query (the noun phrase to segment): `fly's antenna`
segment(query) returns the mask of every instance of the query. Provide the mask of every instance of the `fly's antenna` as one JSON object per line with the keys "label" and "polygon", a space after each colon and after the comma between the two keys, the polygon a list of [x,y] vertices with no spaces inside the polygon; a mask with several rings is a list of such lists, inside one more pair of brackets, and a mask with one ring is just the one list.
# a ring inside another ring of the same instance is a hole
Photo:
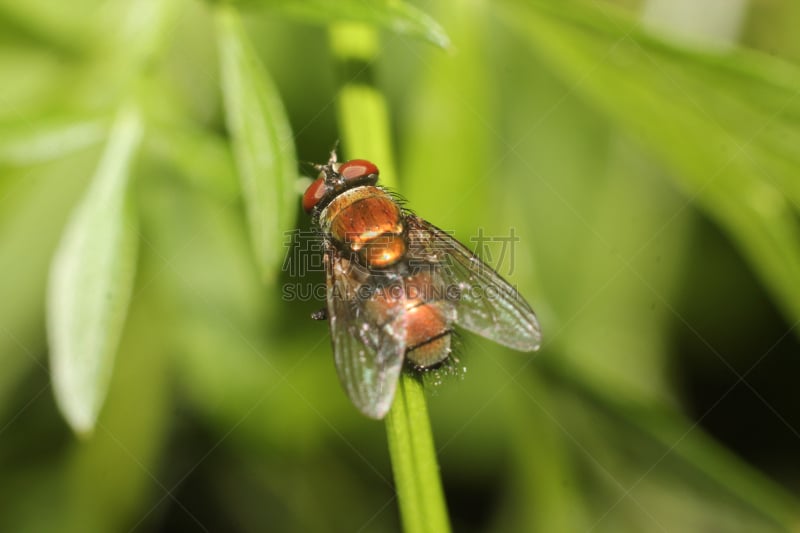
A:
{"label": "fly's antenna", "polygon": [[321,165],[317,163],[311,161],[301,160],[299,162],[301,166],[306,167],[312,168],[315,170],[320,171],[321,169]]}
{"label": "fly's antenna", "polygon": [[340,142],[338,138],[334,143],[329,154],[329,159],[325,164],[305,161],[302,163],[309,165],[318,172],[324,171],[328,168],[332,168],[332,165],[338,162],[337,150]]}
{"label": "fly's antenna", "polygon": [[338,161],[337,152],[338,147],[340,142],[338,138],[334,143],[332,148],[330,152],[330,156],[328,162],[329,166],[337,162]]}
{"label": "fly's antenna", "polygon": [[339,145],[339,140],[337,139],[334,143],[329,154],[329,158],[326,164],[318,163],[310,163],[316,171],[321,172],[329,173],[328,170],[332,170],[334,164],[338,162],[337,150]]}
{"label": "fly's antenna", "polygon": [[339,141],[337,138],[330,152],[329,160],[324,164],[317,163],[313,165],[316,170],[324,175],[326,183],[328,183],[332,186],[340,186],[342,181],[341,177],[337,175],[338,165],[337,149],[339,145]]}

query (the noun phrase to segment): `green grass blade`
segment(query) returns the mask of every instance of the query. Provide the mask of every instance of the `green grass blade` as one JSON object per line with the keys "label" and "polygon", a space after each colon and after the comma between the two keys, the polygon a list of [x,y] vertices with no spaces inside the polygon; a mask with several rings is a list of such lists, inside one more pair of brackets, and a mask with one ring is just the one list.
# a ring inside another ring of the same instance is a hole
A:
{"label": "green grass blade", "polygon": [[65,230],[51,267],[47,299],[47,322],[53,383],[58,406],[71,426],[77,433],[86,433],[92,430],[106,395],[118,344],[125,320],[135,274],[137,233],[135,217],[128,196],[128,184],[135,153],[141,139],[143,127],[137,111],[125,108],[118,115],[100,164],[86,194],[74,212]]}
{"label": "green grass blade", "polygon": [[216,13],[217,31],[227,125],[230,133],[248,215],[252,244],[263,279],[268,282],[273,282],[283,259],[283,233],[292,227],[299,203],[294,186],[297,178],[294,142],[288,119],[276,89],[257,57],[242,26],[238,12],[233,7],[221,6]]}
{"label": "green grass blade", "polygon": [[422,384],[416,379],[404,373],[401,377],[393,405],[386,418],[387,437],[400,510],[404,528],[407,533],[445,533],[450,530],[449,521],[440,479],[437,459]]}
{"label": "green grass blade", "polygon": [[[351,75],[347,67],[355,63],[362,74],[354,78],[350,77],[342,87],[337,96],[336,105],[339,125],[342,131],[342,147],[347,157],[367,159],[376,162],[381,172],[380,179],[381,184],[390,187],[398,187],[397,178],[391,144],[387,139],[387,132],[390,131],[389,112],[384,95],[370,82],[371,68],[370,62],[378,46],[378,37],[372,29],[365,25],[352,23],[343,23],[331,26],[330,41],[335,55],[340,58],[341,76],[346,77]],[[363,116],[365,120],[358,119]]]}

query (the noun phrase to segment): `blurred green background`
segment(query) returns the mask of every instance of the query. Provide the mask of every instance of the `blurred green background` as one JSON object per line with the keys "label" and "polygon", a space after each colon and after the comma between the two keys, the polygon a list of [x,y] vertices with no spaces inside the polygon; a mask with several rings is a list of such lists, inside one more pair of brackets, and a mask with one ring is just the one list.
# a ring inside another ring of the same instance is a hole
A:
{"label": "blurred green background", "polygon": [[[544,347],[536,355],[515,353],[465,333],[459,355],[467,373],[427,391],[450,517],[455,531],[800,531],[800,415],[798,397],[800,294],[800,4],[791,0],[414,2],[253,0],[235,4],[254,49],[285,107],[298,160],[320,162],[338,138],[344,157],[375,157],[350,151],[342,123],[359,126],[362,118],[340,104],[343,84],[372,84],[387,101],[394,162],[374,161],[416,212],[466,242],[474,235],[518,235],[512,270],[500,268],[537,309],[544,332]],[[219,68],[217,5],[194,0],[1,1],[0,19],[0,532],[216,531],[399,531],[400,526],[383,424],[362,417],[343,394],[336,376],[326,325],[308,318],[323,302],[282,300],[283,283],[322,282],[322,273],[297,278],[281,271],[287,232],[310,224],[298,209],[309,166],[297,166],[296,191],[276,200],[287,225],[274,224],[261,244],[274,250],[272,282],[262,283],[263,262],[251,238],[221,90],[231,72]],[[115,114],[133,100],[145,130],[130,166],[130,190],[138,218],[135,282],[106,400],[92,435],[79,440],[65,423],[54,398],[45,321],[48,270],[67,221],[97,170]],[[330,28],[353,22],[380,37],[374,55],[354,63],[332,48]]]}

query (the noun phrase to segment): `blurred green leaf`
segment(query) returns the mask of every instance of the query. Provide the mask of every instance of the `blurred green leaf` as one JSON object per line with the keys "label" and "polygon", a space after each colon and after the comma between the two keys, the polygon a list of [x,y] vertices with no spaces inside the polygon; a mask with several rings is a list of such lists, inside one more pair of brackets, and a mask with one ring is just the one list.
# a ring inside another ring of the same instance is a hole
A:
{"label": "blurred green leaf", "polygon": [[276,8],[288,15],[308,22],[326,25],[339,22],[358,22],[388,29],[402,35],[407,35],[425,40],[441,48],[449,48],[450,41],[444,29],[432,18],[424,12],[409,4],[398,0],[379,0],[366,2],[362,0],[280,0],[268,2],[264,0],[243,0],[243,4],[262,4],[271,8]]}
{"label": "blurred green leaf", "polygon": [[81,26],[86,20],[85,9],[94,9],[98,2],[92,0],[74,3],[70,6],[39,1],[15,2],[8,0],[0,0],[0,24],[5,34],[25,43],[38,45],[59,53],[69,58],[79,57],[85,51],[87,34],[81,30]]}
{"label": "blurred green leaf", "polygon": [[[492,98],[493,80],[486,73],[488,68],[486,52],[490,36],[481,20],[487,14],[479,3],[451,11],[442,6],[442,14],[451,29],[458,54],[448,55],[434,49],[422,50],[423,56],[417,82],[409,88],[403,80],[394,81],[402,90],[410,93],[408,107],[397,115],[405,133],[401,140],[406,147],[401,165],[403,174],[402,191],[420,215],[447,230],[475,231],[477,226],[491,223],[489,216],[476,220],[474,213],[496,199],[497,188],[491,174],[497,168],[490,152],[498,133],[486,124],[496,111]],[[459,231],[455,237],[465,240],[466,234]]]}
{"label": "blurred green leaf", "polygon": [[[795,215],[797,153],[783,147],[799,134],[791,79],[800,79],[790,66],[741,52],[728,57],[705,55],[678,49],[655,40],[635,29],[635,22],[588,3],[569,3],[556,9],[539,3],[502,12],[502,20],[530,45],[538,58],[564,80],[566,99],[573,92],[583,97],[589,109],[611,116],[624,136],[630,136],[668,163],[680,188],[690,196],[690,202],[676,202],[650,178],[653,173],[630,156],[630,146],[610,160],[613,164],[598,176],[596,168],[585,170],[592,186],[599,180],[604,184],[590,199],[594,205],[568,204],[595,235],[581,243],[553,242],[571,258],[585,257],[567,283],[578,288],[576,306],[565,314],[570,323],[557,342],[564,353],[555,366],[582,390],[595,392],[631,425],[648,435],[655,450],[622,484],[623,492],[660,457],[683,463],[684,475],[678,480],[655,482],[656,491],[680,482],[709,501],[738,499],[749,507],[739,518],[767,530],[776,523],[787,527],[796,522],[793,500],[786,493],[721,448],[687,420],[650,400],[669,400],[670,383],[665,381],[666,316],[674,315],[669,288],[682,251],[682,214],[693,199],[714,216],[741,246],[777,296],[791,295],[788,316],[796,316],[800,259]],[[655,501],[669,509],[658,519],[679,529],[695,529],[723,511],[699,509],[686,500],[671,508],[663,502],[676,498],[666,490]],[[652,527],[651,519],[635,509],[622,493],[619,514],[632,513]],[[573,127],[576,149],[585,131]],[[674,513],[675,508],[692,506],[685,516]],[[572,191],[565,197],[573,202],[578,195]],[[591,159],[578,155],[577,161],[584,164]],[[608,429],[603,433],[609,438],[616,430]],[[561,117],[556,126],[569,126]],[[708,482],[719,484],[708,490]]]}
{"label": "blurred green leaf", "polygon": [[44,323],[45,289],[49,265],[70,211],[84,190],[96,163],[99,150],[91,149],[62,159],[31,167],[17,168],[4,172],[0,185],[0,273],[0,302],[6,302],[0,308],[0,367],[4,368],[0,375],[0,417],[12,405],[8,400],[17,389],[18,381],[37,365],[42,372],[48,371],[42,360],[45,355]]}
{"label": "blurred green leaf", "polygon": [[64,90],[64,82],[69,72],[69,66],[45,50],[8,45],[0,47],[0,76],[4,81],[0,106],[0,120],[13,122],[30,121],[32,116],[41,115],[44,110],[52,110],[54,102],[62,97]]}
{"label": "blurred green leaf", "polygon": [[[595,527],[602,531],[617,531],[638,523],[634,530],[648,530],[657,525],[670,531],[703,531],[713,524],[723,531],[794,531],[800,517],[797,498],[717,443],[700,428],[673,411],[639,407],[585,380],[576,381],[571,373],[560,370],[551,388],[557,399],[548,415],[557,419],[577,462],[598,472],[594,484],[583,488],[592,498],[587,501]],[[542,408],[534,396],[527,392],[531,405]]]}
{"label": "blurred green leaf", "polygon": [[282,245],[285,232],[292,228],[299,203],[295,189],[297,177],[293,136],[280,97],[251,46],[236,10],[230,7],[220,7],[216,13],[219,49],[227,123],[231,136],[249,220],[252,244],[262,277],[270,283],[274,281],[283,257]]}
{"label": "blurred green leaf", "polygon": [[5,124],[0,127],[0,165],[17,166],[32,165],[64,157],[75,151],[95,145],[102,140],[107,128],[104,120],[79,118],[56,118],[48,117],[34,122],[26,121],[14,124]]}
{"label": "blurred green leaf", "polygon": [[[619,130],[602,128],[602,122],[596,114],[578,102],[561,105],[558,122],[561,126],[546,127],[550,139],[544,140],[532,136],[531,142],[539,145],[528,152],[540,170],[558,167],[561,154],[552,152],[553,147],[569,138],[571,155],[579,159],[572,165],[579,175],[563,170],[558,176],[536,173],[536,179],[520,185],[515,192],[526,191],[533,197],[536,215],[529,216],[528,234],[535,238],[538,261],[542,266],[540,289],[555,300],[554,316],[548,316],[550,346],[545,363],[568,366],[576,375],[587,375],[594,384],[630,401],[650,405],[672,404],[676,399],[667,374],[669,352],[666,343],[675,318],[668,302],[673,299],[686,259],[686,239],[690,225],[689,213],[683,210],[684,200],[665,180],[655,161],[644,154]],[[547,242],[553,238],[540,229],[553,219],[572,224],[570,239]],[[575,178],[584,184],[581,193],[563,197],[564,183]],[[563,86],[554,86],[555,95]]]}
{"label": "blurred green leaf", "polygon": [[[136,523],[136,529],[143,530],[142,525],[159,520],[159,502],[175,502],[175,481],[161,470],[160,460],[167,440],[174,434],[174,424],[168,424],[171,416],[170,355],[163,333],[164,318],[153,290],[139,285],[127,320],[106,402],[91,438],[79,441],[71,437],[57,418],[50,394],[45,393],[14,427],[15,434],[25,445],[25,457],[3,465],[3,482],[0,486],[0,527],[4,531],[30,531],[38,533],[83,533],[89,531],[129,531]],[[8,439],[3,439],[4,451],[8,453]]]}
{"label": "blurred green leaf", "polygon": [[194,184],[197,188],[208,192],[227,202],[233,202],[239,199],[240,190],[230,146],[223,138],[198,127],[176,126],[163,126],[159,125],[149,129],[145,142],[146,147],[154,154],[170,162],[187,182]]}
{"label": "blurred green leaf", "polygon": [[[299,461],[281,454],[260,454],[256,457],[247,456],[247,461],[238,460],[220,467],[219,477],[222,482],[214,487],[220,499],[235,517],[242,533],[263,533],[265,523],[269,523],[271,529],[287,533],[334,532],[369,530],[387,532],[398,531],[396,516],[392,512],[376,513],[378,509],[389,507],[385,502],[392,501],[392,487],[387,485],[379,488],[366,487],[359,471],[348,466],[331,453],[331,447],[329,442],[327,448],[310,457],[302,457]],[[314,476],[295,476],[298,468],[308,469]],[[315,508],[313,514],[307,511]]]}
{"label": "blurred green leaf", "polygon": [[54,389],[60,409],[75,431],[86,434],[92,430],[106,394],[115,356],[126,315],[135,273],[137,229],[128,194],[128,183],[135,152],[139,144],[143,128],[136,110],[125,108],[117,116],[104,154],[89,189],[66,227],[52,265],[48,290],[47,321]]}
{"label": "blurred green leaf", "polygon": [[339,73],[342,83],[336,99],[337,116],[343,145],[340,149],[340,158],[362,158],[377,162],[381,172],[380,183],[388,187],[396,187],[398,182],[394,160],[390,142],[385,142],[384,137],[391,131],[389,113],[385,96],[374,84],[367,75],[351,78],[353,73],[347,68],[353,64],[364,64],[363,73],[367,73],[369,69],[368,64],[379,48],[378,38],[375,31],[367,25],[355,23],[339,23],[330,27],[330,39],[331,47],[338,61]]}
{"label": "blurred green leaf", "polygon": [[[161,471],[162,454],[174,432],[172,418],[172,388],[169,351],[163,317],[155,291],[137,284],[119,347],[115,370],[103,411],[100,415],[92,438],[73,443],[66,458],[64,494],[60,495],[67,503],[71,533],[86,531],[126,531],[153,518],[152,513],[160,502],[175,502],[175,481]],[[67,528],[57,522],[54,531],[67,532]],[[109,475],[109,465],[113,465],[113,475]]]}
{"label": "blurred green leaf", "polygon": [[[800,152],[784,147],[785,139],[800,138],[800,103],[795,97],[800,81],[800,71],[790,65],[742,51],[724,57],[694,53],[666,45],[637,30],[633,22],[604,6],[568,3],[556,9],[547,4],[537,3],[525,8],[504,6],[500,13],[503,19],[531,48],[586,99],[626,129],[634,133],[641,142],[670,165],[677,185],[728,232],[780,303],[792,323],[800,317],[800,227],[797,216],[798,192],[796,170],[800,164]],[[774,137],[783,137],[783,142],[774,142]]]}
{"label": "blurred green leaf", "polygon": [[126,0],[109,0],[101,5],[106,11],[95,22],[95,42],[92,49],[101,59],[110,59],[111,65],[106,66],[107,71],[115,67],[118,71],[127,72],[128,76],[137,76],[154,61],[158,59],[167,40],[170,36],[173,22],[180,12],[182,2],[178,0],[140,0],[133,2]]}
{"label": "blurred green leaf", "polygon": [[[280,294],[262,286],[252,258],[245,217],[240,205],[188,188],[188,180],[150,169],[148,164],[139,184],[142,230],[147,246],[142,253],[146,265],[153,261],[154,266],[142,275],[142,282],[157,287],[165,315],[171,317],[168,329],[178,388],[183,401],[203,424],[223,433],[228,432],[232,420],[239,422],[234,440],[254,450],[280,450],[285,453],[300,453],[323,446],[319,412],[326,418],[336,418],[351,408],[343,393],[339,392],[329,348],[327,328],[321,323],[313,333],[305,328],[307,315],[296,321],[289,319],[296,334],[287,333],[289,326],[270,310],[277,309],[284,313]],[[339,401],[331,401],[331,392],[340,394]]]}
{"label": "blurred green leaf", "polygon": [[498,415],[506,425],[503,433],[508,436],[508,447],[513,463],[511,467],[512,489],[507,513],[503,516],[507,527],[493,526],[491,530],[504,531],[524,530],[545,532],[568,531],[585,531],[588,527],[585,505],[575,465],[569,453],[572,442],[552,413],[556,411],[550,387],[534,373],[527,372],[516,378],[516,383],[502,394]]}

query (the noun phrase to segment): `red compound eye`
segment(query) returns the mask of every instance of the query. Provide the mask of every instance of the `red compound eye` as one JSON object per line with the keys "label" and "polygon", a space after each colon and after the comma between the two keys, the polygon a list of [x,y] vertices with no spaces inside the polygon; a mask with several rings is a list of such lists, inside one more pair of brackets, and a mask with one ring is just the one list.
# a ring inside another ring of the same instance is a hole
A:
{"label": "red compound eye", "polygon": [[323,177],[319,177],[308,187],[303,196],[303,208],[306,213],[310,213],[318,203],[325,195],[328,191],[328,188]]}
{"label": "red compound eye", "polygon": [[373,163],[369,161],[361,159],[354,159],[344,163],[339,167],[338,172],[346,181],[361,179],[371,175],[375,175],[375,181],[377,181],[377,177],[379,173],[377,166]]}

